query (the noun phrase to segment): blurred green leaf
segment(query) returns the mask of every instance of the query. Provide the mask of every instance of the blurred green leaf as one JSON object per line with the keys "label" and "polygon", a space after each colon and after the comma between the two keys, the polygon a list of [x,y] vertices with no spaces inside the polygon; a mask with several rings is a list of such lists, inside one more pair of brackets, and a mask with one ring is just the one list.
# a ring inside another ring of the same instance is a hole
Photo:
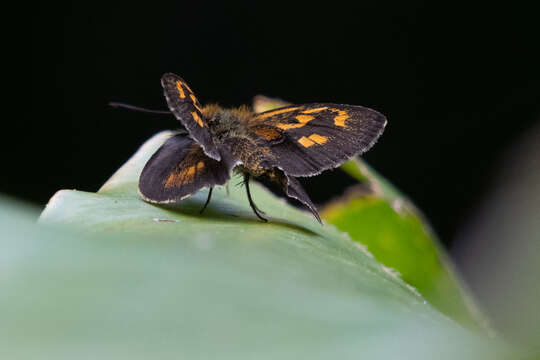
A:
{"label": "blurred green leaf", "polygon": [[308,214],[291,207],[254,183],[254,198],[272,220],[263,224],[252,215],[242,188],[232,187],[230,196],[218,190],[207,214],[197,214],[207,195],[204,191],[173,208],[155,206],[141,201],[136,192],[138,175],[146,160],[170,134],[162,132],[148,142],[96,193],[62,190],[54,196],[41,216],[40,224],[13,215],[10,207],[0,206],[0,227],[6,232],[2,239],[0,297],[3,324],[0,328],[0,348],[5,358],[55,358],[145,359],[174,358],[197,359],[358,359],[452,359],[459,358],[490,359],[507,358],[510,350],[481,334],[465,329],[436,310],[389,269],[379,263],[357,243],[330,225],[321,226]]}
{"label": "blurred green leaf", "polygon": [[258,113],[271,110],[282,107],[290,105],[290,103],[281,99],[277,98],[268,97],[263,95],[256,95],[253,100],[253,108],[254,112]]}
{"label": "blurred green leaf", "polygon": [[538,308],[540,297],[540,225],[540,167],[540,121],[535,126],[524,131],[504,153],[493,174],[493,183],[484,198],[476,205],[471,217],[466,220],[453,246],[454,258],[458,261],[480,302],[489,315],[495,329],[513,342],[528,347],[537,354],[536,359],[540,359],[540,312]]}
{"label": "blurred green leaf", "polygon": [[353,159],[342,166],[341,168],[366,186],[354,188],[340,199],[326,206],[321,213],[323,218],[349,234],[351,238],[365,245],[377,260],[389,267],[399,271],[405,281],[415,287],[425,298],[442,312],[466,325],[489,330],[489,327],[460,280],[439,241],[417,208],[405,197],[401,194],[386,180],[360,159]]}

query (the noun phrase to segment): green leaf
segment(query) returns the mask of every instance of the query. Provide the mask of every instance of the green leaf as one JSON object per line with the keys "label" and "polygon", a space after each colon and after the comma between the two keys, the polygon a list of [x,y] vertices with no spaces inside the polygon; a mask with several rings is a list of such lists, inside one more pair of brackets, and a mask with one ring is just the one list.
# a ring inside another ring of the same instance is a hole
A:
{"label": "green leaf", "polygon": [[258,95],[254,97],[252,105],[254,112],[258,113],[271,110],[282,107],[287,106],[292,104],[279,98],[273,98],[262,95]]}
{"label": "green leaf", "polygon": [[229,197],[224,190],[217,191],[207,214],[197,214],[207,195],[204,190],[175,207],[166,208],[142,202],[136,191],[138,175],[146,160],[170,134],[162,132],[150,140],[96,193],[62,190],[53,197],[41,216],[39,225],[15,221],[7,209],[0,207],[0,226],[8,231],[1,244],[4,258],[0,302],[4,334],[0,334],[0,348],[11,358],[79,358],[83,357],[123,359],[172,358],[201,359],[299,359],[360,358],[373,359],[404,358],[425,359],[484,358],[489,359],[506,358],[510,350],[481,334],[465,329],[435,309],[395,273],[379,263],[357,243],[331,225],[320,226],[309,214],[291,207],[255,183],[253,187],[254,198],[272,220],[268,223],[259,222],[251,212],[242,188],[231,186]]}
{"label": "green leaf", "polygon": [[378,261],[401,273],[404,280],[416,288],[425,298],[442,312],[466,325],[485,329],[489,331],[488,325],[464,287],[439,241],[418,209],[386,180],[360,159],[353,159],[342,166],[342,169],[367,186],[356,191],[352,190],[341,199],[327,205],[320,214],[328,221],[349,234],[351,238],[365,245]]}

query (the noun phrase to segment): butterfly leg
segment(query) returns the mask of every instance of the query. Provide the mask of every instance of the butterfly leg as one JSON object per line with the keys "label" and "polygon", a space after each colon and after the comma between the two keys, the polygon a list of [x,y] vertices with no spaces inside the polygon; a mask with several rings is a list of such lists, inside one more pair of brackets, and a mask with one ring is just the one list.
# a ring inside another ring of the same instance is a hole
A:
{"label": "butterfly leg", "polygon": [[253,201],[250,191],[249,186],[249,181],[250,175],[248,174],[244,174],[244,181],[246,188],[248,198],[250,206],[258,218],[265,222],[269,221],[260,214],[264,214],[265,213],[260,210],[259,210]]}
{"label": "butterfly leg", "polygon": [[[244,173],[244,178],[242,182],[239,184],[243,184],[246,186],[248,194],[248,197],[251,198],[250,191],[248,187],[248,184],[250,176],[248,174]],[[255,208],[256,212],[257,212],[262,215],[266,215],[266,213],[264,211],[257,207],[255,203],[254,203],[252,199],[250,202],[250,205]]]}
{"label": "butterfly leg", "polygon": [[210,201],[213,189],[213,187],[212,186],[209,190],[207,199],[203,207],[200,211],[200,214],[202,214],[206,208]]}

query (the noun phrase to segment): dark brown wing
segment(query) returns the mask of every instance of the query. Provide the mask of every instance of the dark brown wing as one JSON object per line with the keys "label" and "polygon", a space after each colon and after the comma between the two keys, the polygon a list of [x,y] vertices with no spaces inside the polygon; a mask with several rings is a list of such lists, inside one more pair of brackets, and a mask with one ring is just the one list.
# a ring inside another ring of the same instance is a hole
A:
{"label": "dark brown wing", "polygon": [[167,73],[162,76],[161,81],[168,107],[175,116],[184,126],[199,145],[203,148],[205,153],[210,157],[216,160],[220,160],[220,155],[216,146],[213,141],[209,130],[207,121],[202,113],[202,108],[192,90],[182,78],[172,73]]}
{"label": "dark brown wing", "polygon": [[312,176],[318,174],[324,170],[337,167],[354,155],[363,153],[373,146],[382,133],[386,124],[386,117],[374,110],[360,106],[325,103],[313,103],[315,104],[294,105],[258,114],[250,124],[250,133],[257,137],[264,146],[269,148],[273,156],[261,164],[267,168],[279,167],[287,174],[295,177]]}
{"label": "dark brown wing", "polygon": [[217,161],[205,155],[201,147],[186,134],[177,134],[168,139],[153,155],[146,164],[140,176],[139,183],[139,192],[144,200],[153,203],[174,203],[196,192],[205,187],[211,187],[225,184],[230,177],[230,172],[233,164],[225,161]]}

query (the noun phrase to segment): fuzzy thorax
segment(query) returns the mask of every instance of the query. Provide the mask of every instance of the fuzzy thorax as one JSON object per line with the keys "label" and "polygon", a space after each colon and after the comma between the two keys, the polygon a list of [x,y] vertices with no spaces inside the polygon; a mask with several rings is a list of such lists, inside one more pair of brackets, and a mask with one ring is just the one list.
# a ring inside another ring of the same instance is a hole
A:
{"label": "fuzzy thorax", "polygon": [[218,142],[222,144],[228,139],[232,137],[243,138],[250,138],[249,134],[247,134],[249,122],[253,120],[254,114],[252,110],[245,105],[237,108],[229,109],[224,109],[216,104],[212,104],[204,107],[202,112],[204,116],[208,121],[209,129],[212,134],[214,139]]}

